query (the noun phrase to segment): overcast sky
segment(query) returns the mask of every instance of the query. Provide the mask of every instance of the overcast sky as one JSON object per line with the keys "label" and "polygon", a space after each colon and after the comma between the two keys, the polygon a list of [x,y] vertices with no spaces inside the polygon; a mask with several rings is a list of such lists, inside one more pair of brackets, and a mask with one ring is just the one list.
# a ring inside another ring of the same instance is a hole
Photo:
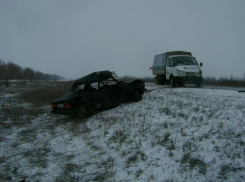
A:
{"label": "overcast sky", "polygon": [[30,67],[45,73],[56,74],[71,79],[79,78],[94,71],[105,70],[115,71],[118,76],[130,75],[144,77],[153,75],[149,69],[152,65],[154,55],[169,51],[179,50],[192,52],[198,61],[203,63],[203,75],[219,77],[232,75],[242,77],[245,73],[245,0],[141,0],[10,0],[0,0],[0,59],[16,63],[23,67]]}

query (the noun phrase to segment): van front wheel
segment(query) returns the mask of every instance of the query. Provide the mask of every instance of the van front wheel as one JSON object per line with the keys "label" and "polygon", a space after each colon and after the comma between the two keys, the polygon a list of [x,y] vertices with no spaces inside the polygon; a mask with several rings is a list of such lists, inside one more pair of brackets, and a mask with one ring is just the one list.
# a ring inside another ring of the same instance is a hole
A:
{"label": "van front wheel", "polygon": [[170,79],[170,84],[173,88],[175,85],[175,81],[173,76],[171,76]]}

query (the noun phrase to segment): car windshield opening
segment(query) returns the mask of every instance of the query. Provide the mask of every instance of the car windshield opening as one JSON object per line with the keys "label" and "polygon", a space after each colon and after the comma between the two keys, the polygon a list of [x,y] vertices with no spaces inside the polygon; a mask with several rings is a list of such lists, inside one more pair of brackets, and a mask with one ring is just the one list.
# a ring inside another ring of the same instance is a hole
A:
{"label": "car windshield opening", "polygon": [[173,60],[174,66],[191,65],[197,65],[197,62],[195,58],[193,57],[183,56],[179,56],[177,57],[173,57]]}

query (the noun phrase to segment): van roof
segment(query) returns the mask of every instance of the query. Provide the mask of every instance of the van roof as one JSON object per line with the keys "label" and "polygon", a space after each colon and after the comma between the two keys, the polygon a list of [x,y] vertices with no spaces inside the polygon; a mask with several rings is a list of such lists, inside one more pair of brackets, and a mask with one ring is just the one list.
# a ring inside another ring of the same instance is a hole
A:
{"label": "van roof", "polygon": [[190,55],[172,55],[168,57],[177,57],[181,56],[194,57]]}
{"label": "van roof", "polygon": [[166,53],[166,58],[173,55],[187,55],[192,56],[191,52],[179,51],[174,51],[170,52],[166,52],[165,55]]}

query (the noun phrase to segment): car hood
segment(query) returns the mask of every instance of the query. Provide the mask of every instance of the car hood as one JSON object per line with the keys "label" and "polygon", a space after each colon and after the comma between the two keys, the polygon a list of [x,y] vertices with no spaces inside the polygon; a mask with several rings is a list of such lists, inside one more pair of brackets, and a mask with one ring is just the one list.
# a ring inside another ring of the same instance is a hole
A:
{"label": "car hood", "polygon": [[70,92],[59,98],[52,101],[53,102],[61,102],[68,101],[70,99],[78,96],[77,92],[73,91]]}
{"label": "car hood", "polygon": [[200,70],[198,66],[196,65],[186,65],[184,66],[176,66],[177,70],[179,70],[185,72],[199,72]]}

